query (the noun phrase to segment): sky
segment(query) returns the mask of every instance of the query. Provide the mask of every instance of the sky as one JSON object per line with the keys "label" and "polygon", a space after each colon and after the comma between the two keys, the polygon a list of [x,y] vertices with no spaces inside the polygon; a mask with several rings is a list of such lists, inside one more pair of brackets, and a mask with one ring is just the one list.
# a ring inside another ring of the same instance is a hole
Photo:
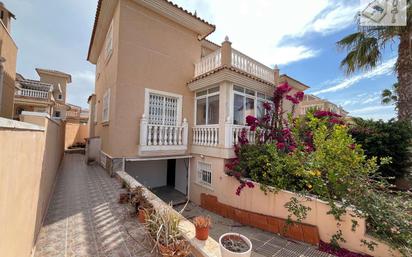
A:
{"label": "sky", "polygon": [[[279,65],[281,74],[285,73],[311,87],[306,92],[340,105],[352,115],[367,118],[387,120],[396,116],[393,105],[381,105],[380,94],[383,89],[390,88],[396,80],[394,65],[397,55],[397,44],[387,46],[384,51],[382,61],[375,69],[346,76],[339,64],[346,54],[336,47],[336,42],[345,36],[356,31],[355,17],[359,6],[359,0],[313,0],[309,1],[295,0],[173,0],[173,2],[192,12],[196,11],[197,15],[215,25],[217,30],[207,39],[220,44],[228,36],[234,48],[269,66]],[[58,70],[72,74],[73,82],[68,89],[68,102],[87,108],[87,99],[94,89],[95,67],[86,60],[97,4],[97,0],[3,0],[6,7],[14,13],[17,19],[12,23],[12,35],[19,48],[18,55],[17,71],[27,78],[38,79],[34,68],[38,67]]]}

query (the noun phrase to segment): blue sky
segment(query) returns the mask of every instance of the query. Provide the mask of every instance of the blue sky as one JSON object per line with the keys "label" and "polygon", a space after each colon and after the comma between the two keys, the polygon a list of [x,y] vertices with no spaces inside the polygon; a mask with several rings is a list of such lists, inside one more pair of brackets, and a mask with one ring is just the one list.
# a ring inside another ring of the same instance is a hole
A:
{"label": "blue sky", "polygon": [[[190,11],[196,11],[199,16],[216,25],[216,32],[208,38],[217,43],[221,43],[226,35],[230,38],[233,47],[270,66],[277,64],[281,71],[303,82],[312,88],[308,91],[342,106],[354,116],[386,120],[395,116],[393,106],[384,106],[380,104],[380,92],[385,88],[389,88],[396,80],[393,64],[397,55],[396,45],[388,46],[385,50],[381,64],[375,70],[358,73],[347,78],[338,65],[346,53],[338,51],[335,42],[356,30],[354,18],[359,6],[359,0],[313,0],[309,1],[295,0],[174,0],[175,3]],[[97,0],[35,0],[3,0],[6,6],[16,15],[17,19],[12,25],[12,34],[19,48],[17,70],[26,77],[36,79],[37,75],[34,69],[38,67],[56,69],[73,74],[73,81],[68,90],[68,101],[87,108],[86,100],[94,88],[94,66],[86,61],[87,52],[94,19]]]}

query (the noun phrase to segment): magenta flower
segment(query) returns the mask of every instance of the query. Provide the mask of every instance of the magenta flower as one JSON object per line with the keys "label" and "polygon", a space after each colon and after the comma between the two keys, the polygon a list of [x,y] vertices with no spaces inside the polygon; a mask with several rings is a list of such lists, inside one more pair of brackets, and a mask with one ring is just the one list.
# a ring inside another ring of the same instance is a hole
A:
{"label": "magenta flower", "polygon": [[284,150],[285,146],[285,143],[281,142],[278,142],[276,145],[279,150]]}
{"label": "magenta flower", "polygon": [[263,108],[268,111],[270,111],[272,107],[270,103],[268,102],[264,102],[263,104]]}
{"label": "magenta flower", "polygon": [[303,91],[299,91],[295,93],[294,97],[301,102],[303,100],[304,96],[304,92]]}
{"label": "magenta flower", "polygon": [[275,94],[277,95],[281,95],[281,96],[287,93],[292,90],[292,87],[289,86],[287,82],[285,82],[276,87]]}

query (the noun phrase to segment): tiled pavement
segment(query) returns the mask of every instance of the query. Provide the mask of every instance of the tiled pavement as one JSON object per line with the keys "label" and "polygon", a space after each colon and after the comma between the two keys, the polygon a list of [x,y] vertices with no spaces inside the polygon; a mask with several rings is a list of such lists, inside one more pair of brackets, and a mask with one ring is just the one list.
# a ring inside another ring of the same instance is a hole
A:
{"label": "tiled pavement", "polygon": [[[181,214],[190,220],[196,216],[203,215],[210,216],[213,224],[210,230],[210,236],[217,241],[222,234],[229,232],[234,232],[242,234],[246,236],[251,240],[253,248],[252,256],[257,257],[267,256],[286,257],[333,257],[333,255],[318,251],[315,247],[304,243],[286,239],[278,235],[255,228],[242,225],[239,223],[203,209],[193,203],[189,203]],[[183,208],[183,204],[175,207],[179,211]]]}
{"label": "tiled pavement", "polygon": [[86,166],[84,156],[79,154],[66,154],[63,161],[57,180],[55,190],[51,200],[47,215],[39,235],[36,246],[35,257],[63,256],[68,257],[76,256],[105,257],[144,257],[155,256],[145,238],[143,226],[137,222],[137,218],[131,216],[128,205],[121,205],[117,203],[119,194],[122,190],[121,185],[116,179],[110,178],[104,170],[97,166]]}
{"label": "tiled pavement", "polygon": [[[151,253],[151,247],[145,238],[143,226],[139,223],[135,217],[131,217],[128,205],[121,205],[117,203],[119,194],[122,190],[121,185],[115,178],[110,178],[104,170],[98,166],[87,166],[84,161],[84,156],[79,154],[66,154],[64,158],[47,214],[39,235],[36,246],[35,257],[75,257],[157,257],[156,253]],[[220,235],[229,231],[238,232],[250,238],[253,244],[253,256],[257,257],[266,256],[298,257],[329,257],[330,255],[318,251],[311,246],[301,243],[287,240],[279,236],[258,229],[245,226],[238,223],[202,209],[195,205],[190,203],[186,208],[183,214],[189,218],[202,214],[212,216],[213,224],[210,234],[217,241]]]}

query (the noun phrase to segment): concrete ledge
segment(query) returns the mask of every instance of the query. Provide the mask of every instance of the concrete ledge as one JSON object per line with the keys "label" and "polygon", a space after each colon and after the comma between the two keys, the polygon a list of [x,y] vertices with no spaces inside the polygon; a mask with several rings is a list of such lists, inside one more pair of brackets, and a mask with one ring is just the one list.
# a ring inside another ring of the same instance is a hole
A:
{"label": "concrete ledge", "polygon": [[210,237],[205,241],[200,241],[195,238],[195,228],[193,224],[170,206],[164,202],[149,190],[128,174],[123,171],[117,171],[115,174],[131,188],[135,188],[140,187],[143,189],[143,196],[152,204],[155,209],[161,210],[167,208],[176,214],[180,218],[180,222],[179,227],[184,237],[188,242],[191,246],[191,250],[193,255],[197,257],[221,257],[220,249],[219,244],[215,240]]}
{"label": "concrete ledge", "polygon": [[24,130],[41,131],[45,131],[45,128],[37,125],[25,122],[22,122],[9,119],[3,118],[0,117],[0,128],[13,129]]}

